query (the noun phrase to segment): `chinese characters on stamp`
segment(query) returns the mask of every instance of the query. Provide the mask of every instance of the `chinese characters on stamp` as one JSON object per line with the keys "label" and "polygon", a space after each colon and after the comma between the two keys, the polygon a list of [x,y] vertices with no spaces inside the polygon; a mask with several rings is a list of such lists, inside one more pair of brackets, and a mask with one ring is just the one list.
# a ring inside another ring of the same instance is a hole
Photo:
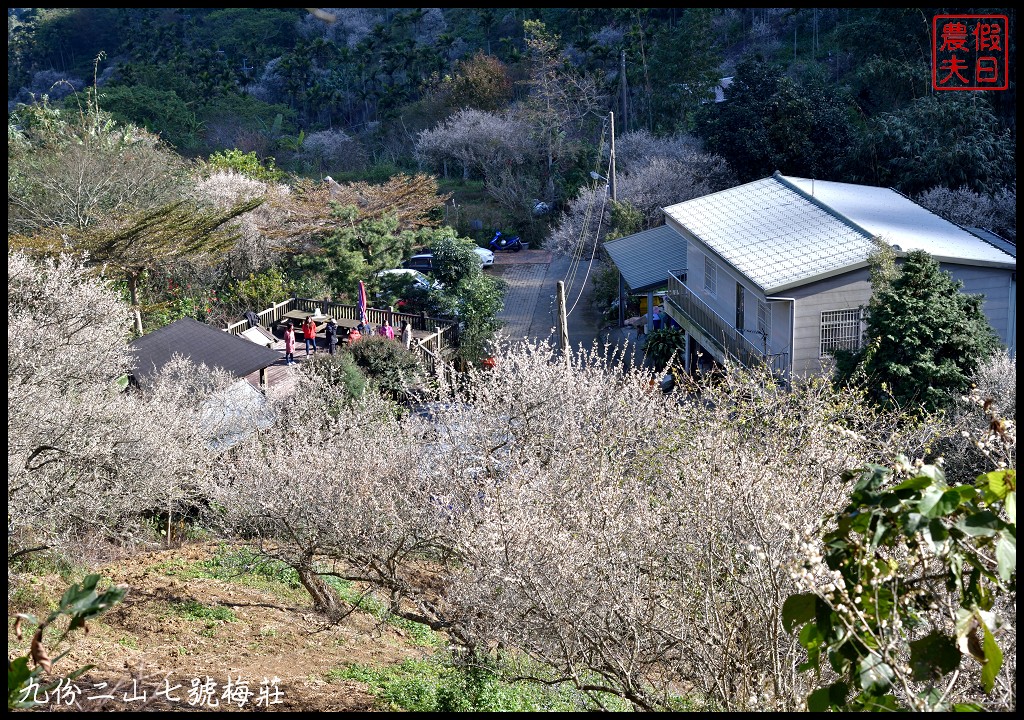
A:
{"label": "chinese characters on stamp", "polygon": [[1004,15],[937,15],[933,17],[932,38],[932,85],[935,90],[1006,90],[1008,86],[1008,18]]}

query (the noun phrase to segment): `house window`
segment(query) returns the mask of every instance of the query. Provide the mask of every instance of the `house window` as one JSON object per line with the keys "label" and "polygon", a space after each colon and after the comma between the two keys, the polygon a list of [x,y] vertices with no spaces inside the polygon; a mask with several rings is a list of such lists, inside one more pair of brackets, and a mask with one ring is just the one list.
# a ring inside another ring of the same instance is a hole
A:
{"label": "house window", "polygon": [[758,301],[757,312],[757,327],[758,333],[765,337],[770,337],[771,331],[771,318],[770,307],[768,303],[763,301]]}
{"label": "house window", "polygon": [[832,355],[836,350],[856,350],[860,348],[863,331],[862,324],[862,312],[860,308],[831,311],[822,311],[821,316],[820,343],[820,356]]}
{"label": "house window", "polygon": [[717,281],[718,267],[709,257],[704,257],[704,291],[711,295],[717,295]]}

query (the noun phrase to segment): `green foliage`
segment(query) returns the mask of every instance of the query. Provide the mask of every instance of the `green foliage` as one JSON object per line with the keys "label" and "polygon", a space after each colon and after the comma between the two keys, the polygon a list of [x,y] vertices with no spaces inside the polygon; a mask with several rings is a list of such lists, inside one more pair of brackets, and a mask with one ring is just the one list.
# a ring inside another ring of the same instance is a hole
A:
{"label": "green foliage", "polygon": [[780,67],[770,65],[759,57],[748,57],[738,66],[733,82],[726,92],[727,102],[703,104],[696,117],[696,132],[706,142],[706,151],[723,156],[743,183],[770,175],[777,170],[787,174],[808,177],[821,177],[833,172],[852,141],[852,127],[847,110],[847,101],[841,90],[821,80],[812,80],[800,85],[788,77]]}
{"label": "green foliage", "polygon": [[176,614],[186,619],[203,621],[209,623],[237,622],[237,619],[233,611],[228,608],[219,606],[210,606],[194,600],[185,600],[185,601],[173,603],[172,608]]}
{"label": "green foliage", "polygon": [[634,234],[644,229],[644,216],[642,211],[627,202],[611,201],[611,226],[605,240],[606,241]]}
{"label": "green foliage", "polygon": [[[197,133],[202,127],[185,102],[172,90],[165,90],[144,86],[132,86],[118,85],[105,87],[98,97],[101,104],[117,121],[127,125],[134,123],[160,135],[170,145],[182,151],[188,151],[197,145]],[[76,109],[75,98],[70,98],[66,106],[71,110]]]}
{"label": "green foliage", "polygon": [[[506,660],[495,661],[482,656],[459,661],[443,653],[426,660],[407,660],[397,666],[381,668],[353,665],[328,672],[328,679],[356,680],[368,685],[379,699],[392,709],[426,712],[483,712],[580,711],[596,709],[591,701],[565,682],[548,684],[526,681],[510,682],[503,679],[503,675],[516,676],[518,668]],[[610,697],[605,704],[609,709],[626,710],[626,704]]]}
{"label": "green foliage", "polygon": [[398,400],[406,398],[412,389],[419,385],[423,371],[418,358],[412,351],[408,350],[398,341],[380,336],[370,336],[359,339],[345,348],[351,354],[356,364],[376,386],[380,391],[392,398]]}
{"label": "green foliage", "polygon": [[[305,139],[305,131],[300,129],[296,136],[291,136],[283,135],[277,138],[277,145],[286,151],[294,153],[299,151],[304,143]],[[279,127],[280,124],[275,117],[275,128]],[[277,117],[280,118],[279,114]]]}
{"label": "green foliage", "polygon": [[684,359],[686,334],[684,330],[677,328],[664,328],[648,333],[644,347],[646,358],[658,369],[665,368],[672,359],[675,364],[682,365]]}
{"label": "green foliage", "polygon": [[448,227],[431,231],[430,249],[435,259],[435,267],[433,274],[437,281],[447,287],[455,287],[465,279],[468,279],[481,272],[479,259],[472,249],[476,245],[471,240],[456,237],[454,230]]}
{"label": "green foliage", "polygon": [[[93,666],[84,666],[43,686],[38,681],[42,672],[50,673],[52,665],[65,656],[68,650],[54,658],[50,658],[44,645],[43,634],[47,627],[62,617],[68,617],[68,625],[51,646],[57,647],[75,630],[80,628],[87,629],[86,621],[104,612],[124,598],[128,588],[115,586],[99,592],[95,589],[101,577],[91,573],[79,584],[73,584],[64,593],[57,608],[37,628],[33,636],[29,653],[9,660],[8,681],[8,710],[33,707],[41,702],[37,699],[40,693],[45,696],[62,682],[74,680],[89,670]],[[36,618],[26,614],[18,614],[14,628],[16,637],[20,640],[22,623],[37,624]],[[29,666],[30,660],[35,667]]]}
{"label": "green foliage", "polygon": [[830,574],[829,583],[789,597],[783,606],[783,624],[788,632],[796,632],[809,658],[799,669],[820,672],[825,658],[839,678],[807,696],[808,710],[978,710],[976,705],[951,706],[945,698],[956,673],[973,677],[986,693],[991,692],[1004,659],[996,638],[1005,620],[997,614],[1000,599],[1015,598],[1016,566],[1015,469],[1003,469],[980,475],[974,485],[948,486],[940,468],[929,465],[910,466],[903,458],[895,470],[874,464],[846,473],[844,479],[856,481],[848,506],[834,518],[836,528],[823,536],[824,556],[808,559],[803,577],[811,583],[813,575]]}
{"label": "green foliage", "polygon": [[987,100],[983,97],[961,97],[965,93],[941,93],[922,97],[895,111],[878,115],[871,119],[851,150],[845,164],[853,181],[882,186],[892,186],[906,194],[912,195],[939,186],[954,188],[966,186],[978,192],[992,193],[1015,180],[1015,143],[1010,131],[1002,130]]}
{"label": "green foliage", "polygon": [[298,24],[305,13],[302,8],[211,8],[195,29],[195,43],[215,47],[238,48],[250,66],[260,62],[265,62],[290,49],[298,38]]}
{"label": "green foliage", "polygon": [[[648,98],[654,118],[654,131],[666,135],[689,131],[693,114],[714,95],[713,88],[717,84],[723,58],[712,26],[715,10],[708,8],[686,8],[681,11],[678,27],[661,26],[653,34],[653,41],[650,84],[660,90]],[[685,32],[680,32],[679,27],[685,28]]]}
{"label": "green foliage", "polygon": [[155,566],[154,569],[167,575],[187,579],[213,579],[261,589],[268,589],[273,591],[302,589],[301,583],[297,572],[285,563],[268,558],[244,547],[236,548],[222,543],[211,558],[195,562],[189,562],[178,559],[170,560]]}
{"label": "green foliage", "polygon": [[208,170],[232,170],[253,179],[265,182],[278,182],[284,177],[284,173],[275,167],[274,158],[269,157],[262,161],[257,156],[255,152],[244,153],[237,149],[229,149],[212,153],[205,164]]}
{"label": "green foliage", "polygon": [[999,348],[999,340],[982,311],[982,296],[961,293],[962,284],[940,269],[938,262],[922,251],[911,251],[896,273],[884,262],[872,266],[872,280],[879,279],[868,308],[866,348],[837,366],[837,380],[863,384],[877,402],[908,407],[917,404],[930,411],[947,406],[969,388],[970,379],[981,363]]}
{"label": "green foliage", "polygon": [[489,346],[502,323],[497,317],[504,305],[505,281],[478,271],[463,279],[456,287],[447,287],[431,293],[430,299],[433,304],[432,315],[459,321],[459,340],[458,357],[468,363],[475,364],[490,355]]}
{"label": "green foliage", "polygon": [[245,279],[232,281],[221,295],[220,299],[230,314],[240,314],[248,310],[262,310],[284,300],[289,296],[286,279],[282,271],[276,267],[272,267],[259,273],[252,273]]}
{"label": "green foliage", "polygon": [[346,390],[345,395],[350,401],[362,396],[365,390],[367,382],[367,377],[357,364],[352,354],[347,352],[337,352],[333,355],[326,353],[318,353],[302,365],[301,369],[309,375],[322,378],[331,385],[341,386]]}
{"label": "green foliage", "polygon": [[619,298],[619,274],[617,269],[612,263],[603,263],[593,275],[593,296],[595,304],[600,308],[609,308],[613,302]]}
{"label": "green foliage", "polygon": [[502,310],[505,285],[502,281],[482,272],[478,258],[473,251],[474,244],[468,238],[458,238],[450,227],[421,232],[420,238],[430,238],[430,247],[435,260],[434,276],[443,286],[426,293],[414,291],[407,295],[409,302],[404,310],[414,312],[423,309],[433,316],[457,321],[459,325],[459,340],[458,357],[472,365],[489,354],[487,348],[500,326],[497,315]]}
{"label": "green foliage", "polygon": [[371,282],[380,270],[398,267],[420,236],[412,232],[398,232],[398,218],[393,215],[377,218],[358,220],[359,210],[353,206],[334,207],[332,213],[339,221],[335,230],[321,240],[319,251],[298,256],[294,259],[294,270],[288,274],[298,277],[306,276],[315,278],[327,286],[334,296],[350,296],[355,292],[360,280]]}
{"label": "green foliage", "polygon": [[393,163],[385,162],[379,162],[358,171],[340,171],[333,173],[332,177],[341,184],[348,182],[364,182],[372,184],[382,184],[396,176],[408,172]]}

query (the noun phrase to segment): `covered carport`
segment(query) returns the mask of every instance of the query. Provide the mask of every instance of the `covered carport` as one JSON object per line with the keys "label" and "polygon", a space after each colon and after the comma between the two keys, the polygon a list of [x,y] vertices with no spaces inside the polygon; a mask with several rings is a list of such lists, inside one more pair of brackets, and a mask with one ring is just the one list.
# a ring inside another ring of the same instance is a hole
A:
{"label": "covered carport", "polygon": [[[667,287],[669,272],[685,274],[687,263],[687,242],[685,238],[669,226],[664,225],[603,243],[603,247],[618,271],[619,279],[619,311],[618,326],[623,327],[625,320],[624,312],[626,295],[646,295],[648,309],[653,306],[655,293]],[[651,332],[649,311],[645,320],[645,330]]]}

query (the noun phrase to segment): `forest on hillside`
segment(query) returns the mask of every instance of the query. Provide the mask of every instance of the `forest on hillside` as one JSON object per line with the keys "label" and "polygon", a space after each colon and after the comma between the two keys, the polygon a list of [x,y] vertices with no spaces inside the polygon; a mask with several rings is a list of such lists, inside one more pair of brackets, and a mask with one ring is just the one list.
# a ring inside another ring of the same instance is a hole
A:
{"label": "forest on hillside", "polygon": [[[8,109],[43,98],[80,108],[76,93],[96,85],[102,108],[119,120],[147,128],[189,158],[231,149],[275,160],[278,167],[314,178],[380,180],[399,172],[423,171],[481,181],[515,227],[540,241],[558,214],[537,218],[531,213],[539,201],[560,210],[588,183],[591,169],[607,174],[608,112],[615,112],[615,135],[645,132],[659,138],[690,136],[709,154],[722,157],[738,183],[774,173],[891,186],[911,196],[940,188],[998,199],[1015,190],[1015,82],[1006,91],[937,93],[931,89],[931,19],[941,8],[725,8],[645,9],[541,8],[323,9],[316,15],[300,8],[80,9],[9,9],[9,13]],[[1003,9],[1009,19],[1007,50],[1011,69],[1015,61],[1015,10]],[[999,216],[989,226],[1015,236],[1014,224]],[[710,102],[722,78],[731,78],[721,103]],[[944,200],[947,204],[985,201],[971,196]]]}

